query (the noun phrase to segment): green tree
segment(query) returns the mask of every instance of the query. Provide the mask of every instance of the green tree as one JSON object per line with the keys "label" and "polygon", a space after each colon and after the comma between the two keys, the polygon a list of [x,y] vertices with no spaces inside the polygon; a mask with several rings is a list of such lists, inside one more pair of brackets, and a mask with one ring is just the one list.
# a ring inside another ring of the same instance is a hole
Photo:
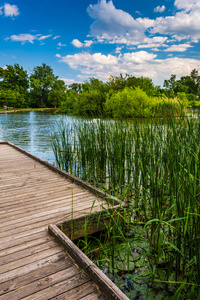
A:
{"label": "green tree", "polygon": [[19,107],[23,107],[28,105],[28,93],[29,81],[27,73],[24,69],[17,64],[14,64],[14,66],[11,65],[7,65],[5,69],[1,68],[0,69],[0,84],[1,92],[0,96],[1,98],[1,102],[5,103],[9,106]]}
{"label": "green tree", "polygon": [[82,84],[80,83],[73,83],[69,85],[68,88],[73,90],[77,92],[78,93],[80,93],[82,90]]}
{"label": "green tree", "polygon": [[82,92],[80,93],[78,98],[79,108],[80,113],[84,115],[95,116],[103,116],[104,114],[104,104],[106,100],[106,88],[104,83],[98,79],[92,77],[86,82],[82,84]]}
{"label": "green tree", "polygon": [[54,83],[57,79],[58,77],[54,75],[52,68],[43,63],[42,66],[38,66],[34,68],[32,73],[30,77],[30,83],[32,95],[40,100],[40,105],[42,109],[43,107],[43,105],[47,102],[49,93],[52,88]]}
{"label": "green tree", "polygon": [[123,78],[123,76],[121,73],[120,76],[112,76],[112,74],[109,78],[109,80],[106,85],[107,91],[114,90],[112,91],[116,91],[123,90],[126,86],[126,80],[128,76],[127,73]]}
{"label": "green tree", "polygon": [[62,103],[66,98],[66,88],[65,84],[63,80],[55,80],[55,81],[52,86],[52,88],[49,93],[48,102],[52,105],[56,106],[54,107],[56,108],[61,105],[61,101]]}

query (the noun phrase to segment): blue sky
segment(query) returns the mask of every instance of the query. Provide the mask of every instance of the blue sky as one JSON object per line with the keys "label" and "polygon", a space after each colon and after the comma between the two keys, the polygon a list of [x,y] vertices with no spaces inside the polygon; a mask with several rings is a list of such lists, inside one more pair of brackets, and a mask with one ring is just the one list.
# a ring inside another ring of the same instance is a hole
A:
{"label": "blue sky", "polygon": [[0,2],[0,66],[4,67],[9,64],[17,63],[30,73],[34,67],[45,63],[53,68],[55,75],[62,79],[68,84],[75,82],[82,82],[93,76],[104,81],[108,80],[110,75],[117,76],[121,73],[136,76],[143,76],[150,77],[155,84],[162,85],[164,80],[169,78],[172,73],[178,77],[188,75],[194,67],[200,71],[200,0],[143,0],[137,1],[123,0],[63,0],[51,1],[43,0],[37,1],[25,0],[8,0],[8,2]]}

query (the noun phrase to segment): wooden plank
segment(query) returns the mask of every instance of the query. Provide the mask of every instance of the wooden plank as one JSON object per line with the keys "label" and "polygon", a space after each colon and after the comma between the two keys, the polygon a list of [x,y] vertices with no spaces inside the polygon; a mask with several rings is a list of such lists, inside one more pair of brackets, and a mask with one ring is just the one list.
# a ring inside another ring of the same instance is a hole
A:
{"label": "wooden plank", "polygon": [[[87,296],[96,290],[95,287],[90,283],[92,282],[88,282],[88,283],[83,284],[77,287],[75,288],[77,289],[71,289],[68,291],[57,296],[56,299],[57,300],[66,300],[83,299],[81,298]],[[105,299],[105,298],[98,294],[99,296],[98,300],[99,299]],[[97,294],[97,291],[96,292]]]}
{"label": "wooden plank", "polygon": [[[85,276],[81,273],[71,277],[70,278],[52,286],[42,290],[27,297],[22,298],[25,300],[33,300],[37,299],[44,300],[51,299],[55,297],[58,299],[58,297],[61,293],[62,294],[67,291],[73,291],[74,294],[76,294],[76,291],[82,290],[82,285],[86,283],[89,283],[86,285],[86,289],[90,288],[91,284],[90,280],[89,280],[88,276]],[[79,299],[76,297],[72,298],[75,299]]]}
{"label": "wooden plank", "polygon": [[[35,219],[36,223],[41,217],[46,217],[47,215],[51,215],[53,216],[58,213],[63,213],[63,217],[67,215],[71,216],[72,210],[70,206],[69,208],[66,204],[64,207],[59,207],[58,205],[55,209],[43,210],[40,212],[34,213],[34,211],[28,213],[22,216],[18,219],[14,218],[15,217],[10,217],[11,220],[8,221],[1,224],[0,223],[0,228],[5,228],[6,226],[13,225],[13,226],[17,224],[22,222],[29,221],[30,219],[30,217]],[[73,214],[76,215],[76,213],[82,211],[82,213],[83,215],[90,212],[90,207],[91,209],[92,202],[88,202],[84,204],[86,205],[80,203],[76,206],[76,210],[73,211]],[[95,204],[93,208],[93,212],[100,209],[100,205],[99,204]]]}
{"label": "wooden plank", "polygon": [[45,166],[54,172],[56,172],[57,173],[78,185],[85,188],[86,189],[98,196],[104,198],[108,196],[110,200],[116,204],[117,205],[119,205],[119,203],[118,199],[112,196],[107,194],[106,192],[96,188],[80,179],[64,171],[63,171],[49,163],[33,155],[17,146],[11,143],[8,143],[8,146],[9,145],[21,152],[32,158],[38,162]]}
{"label": "wooden plank", "polygon": [[31,240],[27,242],[23,242],[23,243],[17,246],[15,246],[11,248],[7,248],[3,250],[0,251],[0,260],[9,255],[16,254],[21,251],[24,250],[28,249],[26,248],[31,248],[39,245],[44,243],[48,243],[52,240],[50,236],[43,236],[43,238],[40,237],[36,239]]}
{"label": "wooden plank", "polygon": [[61,258],[64,254],[64,252],[60,249],[61,250],[57,252],[51,255],[52,256],[47,256],[41,259],[25,265],[22,267],[17,268],[10,271],[5,272],[0,274],[0,283],[3,283],[15,279],[13,278],[21,277],[21,276],[29,274],[31,271],[35,271],[36,269],[39,273],[40,272],[40,268],[44,266],[44,265],[51,264],[51,262],[58,259],[58,255],[60,255]]}
{"label": "wooden plank", "polygon": [[67,254],[63,255],[59,254],[57,254],[53,256],[52,255],[51,259],[46,262],[44,262],[42,266],[39,269],[31,270],[27,273],[23,275],[13,278],[9,281],[3,282],[5,283],[0,284],[0,295],[5,295],[7,293],[27,285],[33,282],[40,280],[45,277],[58,272],[62,270],[65,270],[74,264],[71,260]]}
{"label": "wooden plank", "polygon": [[57,246],[53,245],[55,246],[51,248],[41,252],[35,252],[37,253],[30,255],[32,256],[25,257],[21,259],[19,259],[13,262],[7,263],[5,265],[1,266],[0,283],[3,282],[4,282],[4,274],[9,273],[11,270],[18,269],[21,267],[23,267],[30,264],[31,263],[36,262],[45,258],[53,255],[63,251],[63,250],[60,246],[56,245]]}
{"label": "wooden plank", "polygon": [[21,299],[29,296],[45,289],[53,289],[54,285],[63,281],[65,281],[70,278],[77,275],[80,271],[73,265],[72,265],[65,269],[49,275],[42,278],[39,278],[39,280],[33,282],[22,286],[16,290],[13,291],[3,295],[4,296],[0,296],[0,299],[4,300],[17,299]]}
{"label": "wooden plank", "polygon": [[0,248],[0,250],[6,249],[19,245],[28,241],[32,240],[37,237],[40,236],[46,237],[46,228],[42,227],[34,229],[24,232],[22,233],[24,234],[17,234],[14,236],[9,236],[1,239]]}
{"label": "wooden plank", "polygon": [[[94,292],[90,294],[89,294],[86,296],[79,298],[82,300],[100,300],[107,299],[105,295],[103,296],[104,295],[99,295],[99,293]],[[65,299],[67,299],[66,297]]]}
{"label": "wooden plank", "polygon": [[[44,251],[57,246],[53,240],[48,241],[50,242],[45,241],[45,239],[40,239],[40,243],[39,243],[33,247],[33,243],[28,247],[27,248],[23,248],[22,250],[17,252],[15,247],[15,252],[11,254],[4,254],[3,257],[0,257],[0,269],[1,267],[1,266],[6,264],[10,271],[12,267],[9,265],[7,264],[14,262],[15,262],[20,259],[24,259],[25,258]],[[24,262],[25,264],[25,261]],[[15,264],[14,265],[15,267]],[[2,270],[1,271],[2,273]]]}
{"label": "wooden plank", "polygon": [[[62,201],[61,198],[53,198],[52,201],[43,201],[33,202],[30,204],[26,206],[26,205],[21,206],[20,208],[14,209],[3,210],[1,218],[2,218],[2,222],[8,218],[9,217],[11,217],[11,219],[18,219],[25,215],[27,216],[33,212],[34,210],[34,214],[38,212],[46,211],[48,209],[59,207],[66,207],[66,205],[68,205],[72,206],[72,199],[73,197],[73,202],[74,210],[76,210],[77,205],[85,205],[90,204],[91,207],[94,201],[96,200],[96,203],[99,203],[92,195],[88,195],[88,196],[83,193],[82,194],[78,196],[74,196],[70,195],[69,197],[62,197]],[[84,203],[80,203],[81,200],[84,200]],[[22,211],[22,207],[23,207],[23,212],[20,211]],[[102,202],[99,204],[103,204]]]}
{"label": "wooden plank", "polygon": [[49,232],[53,235],[63,244],[67,251],[70,255],[78,264],[81,268],[83,268],[96,284],[99,286],[100,290],[106,291],[105,292],[109,299],[122,300],[128,300],[128,297],[106,276],[82,251],[56,226],[54,225],[49,225]]}

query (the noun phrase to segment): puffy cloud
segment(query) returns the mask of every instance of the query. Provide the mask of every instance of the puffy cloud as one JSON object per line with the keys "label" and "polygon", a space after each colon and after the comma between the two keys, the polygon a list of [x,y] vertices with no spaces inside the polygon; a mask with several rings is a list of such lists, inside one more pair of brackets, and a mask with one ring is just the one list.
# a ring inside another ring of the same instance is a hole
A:
{"label": "puffy cloud", "polygon": [[109,54],[107,56],[100,53],[90,54],[86,52],[67,56],[61,57],[60,62],[64,62],[68,64],[72,69],[78,69],[81,73],[78,78],[85,79],[89,77],[94,76],[102,80],[107,80],[110,75],[119,75],[119,73],[126,74],[126,73],[135,76],[142,76],[152,78],[155,84],[160,84],[161,86],[166,78],[170,78],[171,74],[177,74],[177,77],[185,76],[185,74],[189,74],[191,70],[195,68],[200,70],[200,61],[196,59],[192,59],[173,57],[169,57],[165,59],[158,59],[156,54],[143,51],[135,51],[137,52],[126,53],[115,56]]}
{"label": "puffy cloud", "polygon": [[154,12],[156,12],[157,14],[157,12],[161,13],[165,11],[166,7],[163,5],[161,6],[156,6],[158,7],[154,8]]}
{"label": "puffy cloud", "polygon": [[9,3],[5,3],[4,6],[4,13],[6,17],[10,16],[11,17],[19,15],[19,11],[17,6],[15,5],[10,5]]}
{"label": "puffy cloud", "polygon": [[33,43],[34,40],[38,39],[38,37],[34,35],[28,34],[20,34],[18,35],[12,35],[8,38],[6,38],[6,40],[10,40],[9,39],[16,42],[22,42],[23,45],[24,43],[27,42]]}
{"label": "puffy cloud", "polygon": [[140,42],[145,37],[144,33],[145,29],[143,25],[132,17],[131,15],[124,11],[120,9],[116,9],[111,0],[107,2],[106,0],[102,0],[94,5],[90,5],[87,9],[89,16],[95,20],[90,28],[90,35],[96,37],[99,42],[109,41],[111,43],[132,43],[132,44]]}
{"label": "puffy cloud", "polygon": [[198,19],[200,19],[200,12],[198,11],[190,12],[189,14],[182,11],[183,12],[179,12],[174,16],[163,18],[159,18],[155,21],[155,25],[153,29],[152,28],[151,33],[170,34],[179,35],[183,36],[186,38],[191,38],[192,36],[196,36],[200,37],[200,22],[197,22]]}
{"label": "puffy cloud", "polygon": [[83,47],[83,45],[78,39],[75,39],[72,41],[72,45],[76,46],[75,47],[79,48]]}
{"label": "puffy cloud", "polygon": [[84,43],[84,47],[90,47],[93,43],[93,41],[91,40],[85,40]]}
{"label": "puffy cloud", "polygon": [[[143,44],[143,46],[147,48],[149,46],[144,44],[144,39],[148,36],[157,34],[174,36],[175,40],[186,39],[195,42],[199,41],[200,37],[200,22],[196,21],[200,19],[200,0],[175,0],[174,4],[176,9],[179,9],[174,15],[153,19],[140,17],[135,19],[128,13],[120,9],[116,9],[112,1],[113,0],[99,0],[97,4],[88,6],[87,11],[89,15],[94,21],[90,28],[90,35],[96,38],[99,43],[121,44],[132,45],[138,45]],[[166,8],[163,4],[162,6],[158,6],[153,10],[156,12],[163,12]],[[77,40],[74,40],[74,44],[79,48],[83,46],[81,42]],[[152,46],[159,47],[159,45],[154,45],[152,41]]]}
{"label": "puffy cloud", "polygon": [[76,69],[80,67],[81,66],[85,66],[86,68],[90,68],[92,69],[94,64],[97,65],[99,65],[101,67],[105,65],[112,65],[117,63],[117,58],[114,56],[109,54],[108,56],[104,55],[100,53],[91,54],[87,52],[82,52],[84,53],[80,53],[72,55],[67,55],[63,57],[62,57],[61,61],[67,63],[71,68]]}
{"label": "puffy cloud", "polygon": [[164,43],[167,42],[168,38],[167,37],[159,36],[155,36],[152,38],[146,38],[144,39],[144,43],[141,44],[137,46],[138,49],[145,48],[153,48],[166,47],[168,46]]}
{"label": "puffy cloud", "polygon": [[174,5],[178,8],[176,9],[182,10],[182,9],[186,11],[194,10],[195,8],[195,10],[200,8],[200,4],[199,0],[175,0],[175,1]]}
{"label": "puffy cloud", "polygon": [[61,55],[60,54],[56,54],[55,57],[61,58]]}
{"label": "puffy cloud", "polygon": [[71,43],[73,43],[71,44],[78,48],[86,47],[90,47],[93,43],[93,41],[91,40],[85,40],[84,43],[80,42],[78,39],[74,39]]}
{"label": "puffy cloud", "polygon": [[172,35],[179,40],[181,39],[200,40],[200,22],[196,21],[200,19],[200,0],[175,0],[174,4],[176,8],[181,11],[176,12],[176,14],[172,16],[168,16],[164,18],[162,17],[158,18],[154,21],[154,25],[152,27],[151,32],[152,34],[157,33]]}
{"label": "puffy cloud", "polygon": [[157,55],[152,53],[149,53],[145,51],[138,51],[140,52],[126,53],[123,55],[123,61],[128,62],[126,63],[131,62],[135,64],[142,64],[147,62],[148,61],[152,61],[155,57],[156,59]]}
{"label": "puffy cloud", "polygon": [[186,43],[185,44],[173,45],[163,51],[167,52],[185,52],[188,48],[192,47],[190,44]]}

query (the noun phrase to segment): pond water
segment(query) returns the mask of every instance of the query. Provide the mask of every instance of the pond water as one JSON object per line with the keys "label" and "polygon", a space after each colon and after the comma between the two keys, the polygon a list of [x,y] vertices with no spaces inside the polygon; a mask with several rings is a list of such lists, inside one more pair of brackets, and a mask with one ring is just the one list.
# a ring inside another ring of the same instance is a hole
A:
{"label": "pond water", "polygon": [[67,123],[72,123],[75,118],[76,117],[56,115],[52,113],[42,112],[28,112],[24,113],[16,113],[0,114],[0,142],[10,142],[39,157],[53,164],[55,161],[54,155],[51,144],[51,135],[58,131],[59,127],[59,121],[62,120]]}
{"label": "pond water", "polygon": [[[59,123],[61,120],[68,124],[72,124],[75,120],[80,119],[76,117],[64,115],[57,115],[51,112],[35,112],[30,112],[12,113],[4,114],[0,114],[0,142],[10,142],[39,157],[51,163],[55,163],[55,159],[51,144],[51,136],[59,130]],[[148,123],[148,120],[144,119],[140,119],[140,123]],[[194,111],[190,112],[190,114],[194,117]]]}

